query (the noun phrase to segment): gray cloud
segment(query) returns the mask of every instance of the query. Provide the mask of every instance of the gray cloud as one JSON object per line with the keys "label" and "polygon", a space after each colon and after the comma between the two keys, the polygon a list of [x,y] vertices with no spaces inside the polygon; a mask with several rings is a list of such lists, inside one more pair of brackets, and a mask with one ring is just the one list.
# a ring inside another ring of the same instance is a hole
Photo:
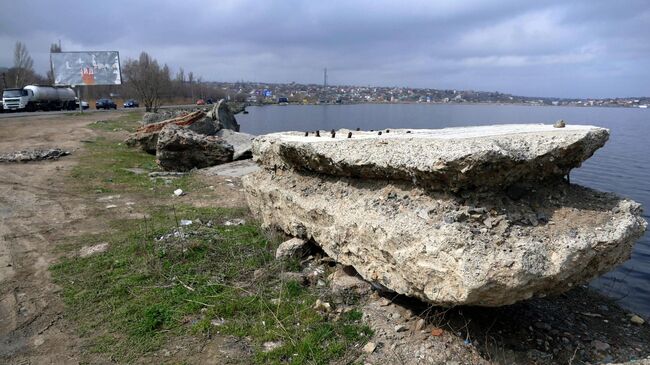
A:
{"label": "gray cloud", "polygon": [[595,97],[650,95],[650,8],[644,0],[620,2],[564,1],[526,2],[510,0],[490,1],[422,1],[400,2],[378,1],[214,1],[117,1],[105,2],[33,0],[5,2],[0,20],[0,65],[11,65],[13,44],[19,40],[26,43],[35,60],[37,71],[44,73],[48,63],[49,43],[61,39],[65,50],[119,50],[123,58],[134,57],[143,49],[175,69],[183,67],[210,80],[320,83],[323,67],[328,67],[332,84],[391,85],[459,89],[492,90],[532,96]]}

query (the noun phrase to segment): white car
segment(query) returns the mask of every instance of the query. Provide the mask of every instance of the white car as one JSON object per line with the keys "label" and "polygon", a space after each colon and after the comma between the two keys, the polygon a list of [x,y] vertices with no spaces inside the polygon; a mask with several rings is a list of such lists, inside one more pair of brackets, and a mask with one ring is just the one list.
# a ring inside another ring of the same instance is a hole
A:
{"label": "white car", "polygon": [[[83,110],[89,109],[89,103],[87,101],[83,101],[82,99],[81,103]],[[77,97],[76,99],[76,108],[78,111],[79,107],[79,101]]]}

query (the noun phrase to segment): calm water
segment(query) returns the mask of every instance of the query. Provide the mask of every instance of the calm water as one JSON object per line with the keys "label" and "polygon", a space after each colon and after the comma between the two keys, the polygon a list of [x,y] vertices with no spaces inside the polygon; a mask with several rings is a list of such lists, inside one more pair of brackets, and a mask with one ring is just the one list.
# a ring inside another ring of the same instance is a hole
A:
{"label": "calm water", "polygon": [[[258,134],[290,130],[302,131],[319,129],[324,130],[359,127],[366,130],[392,128],[441,128],[445,127],[507,123],[552,123],[559,119],[575,124],[589,124],[610,128],[611,134],[610,141],[580,168],[573,171],[571,175],[572,181],[601,190],[615,192],[641,203],[650,211],[650,167],[647,162],[650,151],[650,109],[613,108],[541,107],[485,105],[380,104],[376,105],[323,105],[248,107],[249,114],[237,116],[243,132]],[[621,305],[646,317],[650,317],[650,234],[646,234],[636,245],[631,259],[612,272],[592,282],[592,286],[618,301]],[[648,211],[643,215],[648,221]]]}

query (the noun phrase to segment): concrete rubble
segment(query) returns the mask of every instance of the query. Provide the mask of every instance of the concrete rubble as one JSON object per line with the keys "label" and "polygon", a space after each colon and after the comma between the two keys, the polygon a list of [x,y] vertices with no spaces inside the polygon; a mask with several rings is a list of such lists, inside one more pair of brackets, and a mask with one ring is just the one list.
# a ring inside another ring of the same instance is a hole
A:
{"label": "concrete rubble", "polygon": [[293,238],[281,243],[277,249],[275,255],[276,259],[285,258],[289,258],[293,257],[300,258],[304,249],[304,248],[307,243],[305,240],[298,238]]}
{"label": "concrete rubble", "polygon": [[558,130],[549,125],[506,125],[430,130],[386,130],[380,135],[376,132],[339,130],[332,139],[327,131],[317,137],[311,132],[306,138],[304,132],[291,132],[268,134],[259,138],[253,152],[260,164],[268,166],[290,167],[299,170],[317,172],[337,176],[411,181],[416,184],[434,189],[489,188],[507,186],[516,182],[535,182],[566,175],[572,168],[577,167],[606,142],[609,136],[608,129],[575,125]]}
{"label": "concrete rubble", "polygon": [[234,149],[233,160],[237,160],[248,159],[252,158],[252,140],[256,137],[246,133],[237,132],[230,129],[221,129],[215,134],[225,140],[228,144],[232,145]]}
{"label": "concrete rubble", "polygon": [[155,154],[159,135],[163,128],[168,125],[188,126],[205,116],[204,111],[196,111],[194,112],[155,123],[147,124],[137,129],[135,133],[130,136],[126,141],[127,146],[138,147],[148,153]]}
{"label": "concrete rubble", "polygon": [[629,258],[634,242],[644,233],[647,223],[642,219],[640,205],[630,200],[568,183],[562,178],[606,143],[608,130],[590,126],[506,125],[435,130],[390,130],[383,133],[354,131],[340,130],[332,137],[326,132],[318,133],[323,137],[305,136],[304,132],[288,132],[259,137],[253,143],[254,159],[263,169],[242,178],[249,205],[265,226],[276,227],[293,236],[313,240],[331,257],[342,264],[354,267],[360,276],[375,285],[438,305],[449,306],[464,305],[503,306],[533,297],[561,293],[608,271]]}
{"label": "concrete rubble", "polygon": [[234,149],[221,138],[214,136],[208,136],[195,133],[188,129],[182,128],[174,124],[170,124],[161,131],[158,138],[156,149],[156,156],[157,162],[164,170],[179,171],[188,171],[194,168],[202,168],[216,165],[232,161]]}
{"label": "concrete rubble", "polygon": [[46,160],[56,160],[63,156],[70,155],[70,152],[57,148],[51,149],[44,149],[24,150],[15,152],[0,154],[0,163],[5,163],[26,162]]}
{"label": "concrete rubble", "polygon": [[[171,171],[188,171],[194,168],[204,168],[235,160],[248,158],[252,156],[251,150],[252,136],[248,134],[238,132],[240,127],[228,105],[225,101],[221,100],[210,111],[196,110],[190,112],[182,110],[146,114],[143,119],[143,125],[125,141],[128,146],[141,148],[148,153],[156,155],[160,165],[163,169]],[[161,136],[165,136],[165,140],[161,141]]]}

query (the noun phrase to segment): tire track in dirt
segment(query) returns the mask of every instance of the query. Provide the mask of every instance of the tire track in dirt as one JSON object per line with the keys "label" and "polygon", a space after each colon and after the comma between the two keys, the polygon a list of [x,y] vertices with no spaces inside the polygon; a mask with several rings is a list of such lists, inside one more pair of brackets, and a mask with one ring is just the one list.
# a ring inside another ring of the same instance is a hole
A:
{"label": "tire track in dirt", "polygon": [[[93,219],[88,217],[88,202],[80,196],[66,192],[65,178],[77,162],[76,152],[59,160],[22,164],[0,164],[0,363],[19,364],[78,364],[81,353],[81,342],[63,315],[64,306],[58,294],[59,288],[51,282],[49,266],[57,260],[56,245],[66,237],[83,233],[87,229],[93,229]],[[92,139],[97,134],[84,126],[96,118],[89,115],[84,117],[54,116],[50,118],[22,118],[0,122],[0,152],[42,147],[59,147],[74,151],[82,147],[81,141]]]}

